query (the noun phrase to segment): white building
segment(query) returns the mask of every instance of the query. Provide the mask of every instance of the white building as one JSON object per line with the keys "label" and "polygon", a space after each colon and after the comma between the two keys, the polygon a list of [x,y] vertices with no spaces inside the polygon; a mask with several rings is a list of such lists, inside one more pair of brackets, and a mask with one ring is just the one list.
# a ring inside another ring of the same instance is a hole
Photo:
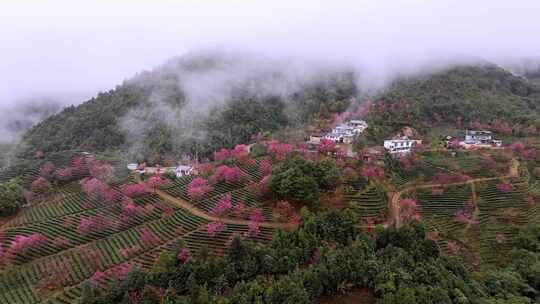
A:
{"label": "white building", "polygon": [[178,165],[175,170],[176,177],[180,178],[181,177],[188,175],[191,175],[193,172],[193,168],[192,166],[182,165]]}
{"label": "white building", "polygon": [[464,139],[463,136],[459,142],[459,146],[467,149],[476,148],[485,148],[498,147],[502,146],[502,141],[494,139],[491,131],[483,130],[466,130]]}
{"label": "white building", "polygon": [[421,140],[409,139],[407,136],[395,139],[385,140],[384,141],[384,148],[391,154],[405,154],[410,153],[413,147],[418,144],[420,144],[423,142]]}
{"label": "white building", "polygon": [[352,120],[337,126],[329,133],[324,136],[325,139],[329,139],[337,143],[341,143],[350,144],[354,139],[354,137],[362,133],[367,127],[367,123],[362,120]]}

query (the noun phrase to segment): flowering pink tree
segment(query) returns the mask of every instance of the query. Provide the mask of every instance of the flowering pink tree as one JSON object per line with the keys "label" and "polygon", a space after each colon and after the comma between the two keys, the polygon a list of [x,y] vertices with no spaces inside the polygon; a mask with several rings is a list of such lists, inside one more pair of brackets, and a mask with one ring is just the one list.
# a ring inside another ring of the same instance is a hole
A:
{"label": "flowering pink tree", "polygon": [[152,247],[156,246],[160,243],[160,239],[159,238],[152,230],[147,227],[145,227],[140,231],[139,236],[139,238],[143,247]]}
{"label": "flowering pink tree", "polygon": [[521,142],[517,141],[519,142],[516,142],[512,143],[510,147],[513,151],[517,153],[521,153],[525,148],[525,145]]}
{"label": "flowering pink tree", "polygon": [[531,148],[529,149],[525,149],[521,154],[522,157],[526,160],[531,161],[536,159],[537,157],[537,151],[535,148]]}
{"label": "flowering pink tree", "polygon": [[207,177],[211,175],[214,169],[211,163],[204,163],[196,165],[195,170],[199,175]]}
{"label": "flowering pink tree", "polygon": [[287,218],[289,218],[292,214],[293,209],[289,202],[285,201],[278,201],[276,205],[276,208],[280,216],[286,219]]}
{"label": "flowering pink tree", "polygon": [[122,200],[122,211],[121,215],[123,219],[131,218],[137,216],[139,213],[139,208],[137,207],[132,199],[128,197],[124,197]]}
{"label": "flowering pink tree", "polygon": [[77,233],[83,235],[94,233],[100,233],[108,229],[112,226],[112,221],[107,217],[102,214],[98,214],[94,216],[82,217],[77,228]]}
{"label": "flowering pink tree", "polygon": [[366,179],[371,180],[379,181],[383,181],[385,178],[384,170],[380,167],[375,166],[371,165],[367,165],[361,168],[361,176]]}
{"label": "flowering pink tree", "polygon": [[146,187],[144,183],[139,183],[135,184],[125,184],[120,187],[121,192],[125,195],[132,198],[140,196],[147,193]]}
{"label": "flowering pink tree", "polygon": [[336,152],[337,151],[337,147],[335,142],[329,139],[321,139],[318,149],[319,152],[324,154]]}
{"label": "flowering pink tree", "polygon": [[40,176],[37,179],[32,182],[31,187],[32,192],[37,193],[41,193],[46,192],[51,189],[51,185],[44,177]]}
{"label": "flowering pink tree", "polygon": [[474,215],[475,207],[472,201],[472,199],[465,204],[463,209],[457,211],[454,216],[454,221],[459,222],[457,223],[469,224],[473,225],[478,223],[478,221],[474,219]]}
{"label": "flowering pink tree", "polygon": [[43,234],[35,233],[27,236],[25,235],[18,235],[14,237],[5,255],[6,259],[12,259],[20,255],[24,255],[28,250],[32,249],[36,249],[46,244],[48,240]]}
{"label": "flowering pink tree", "polygon": [[240,182],[244,175],[240,169],[236,167],[230,167],[226,165],[222,165],[217,168],[215,172],[210,178],[211,181],[215,183],[224,181],[224,182],[233,184],[234,183]]}
{"label": "flowering pink tree", "polygon": [[246,208],[245,204],[241,202],[237,202],[233,210],[233,214],[235,217],[242,218],[245,212],[246,212]]}
{"label": "flowering pink tree", "polygon": [[241,163],[246,160],[249,156],[249,149],[247,145],[244,145],[240,144],[235,146],[231,153],[235,160]]}
{"label": "flowering pink tree", "polygon": [[55,167],[53,163],[49,161],[48,161],[40,167],[40,175],[48,179],[50,179],[52,176],[55,169]]}
{"label": "flowering pink tree", "polygon": [[255,237],[259,235],[260,233],[259,223],[255,221],[250,221],[248,225],[248,236],[251,237]]}
{"label": "flowering pink tree", "polygon": [[97,285],[105,278],[106,274],[100,271],[96,271],[90,278],[90,283],[94,285]]}
{"label": "flowering pink tree", "polygon": [[280,143],[280,142],[276,140],[272,140],[268,142],[267,143],[267,150],[269,154],[274,156],[275,159],[280,160],[284,160],[287,156],[293,152],[293,145],[289,144]]}
{"label": "flowering pink tree", "polygon": [[253,182],[253,181],[249,184],[249,188],[250,192],[251,192],[257,196],[262,197],[266,195],[269,191],[269,183],[271,176],[269,175],[264,177],[258,182]]}
{"label": "flowering pink tree", "polygon": [[190,255],[190,252],[188,248],[181,248],[177,256],[178,261],[182,263],[186,262]]}
{"label": "flowering pink tree", "polygon": [[215,221],[217,222],[212,222],[207,225],[207,233],[210,237],[214,237],[226,228],[226,226],[223,222],[219,221]]}
{"label": "flowering pink tree", "polygon": [[512,191],[513,187],[513,185],[509,183],[503,182],[498,184],[497,183],[496,187],[499,191],[504,192],[508,192]]}
{"label": "flowering pink tree", "polygon": [[112,270],[112,276],[119,280],[123,280],[127,278],[132,269],[132,265],[128,263],[127,263],[114,267]]}
{"label": "flowering pink tree", "polygon": [[89,197],[93,199],[99,199],[103,198],[104,194],[108,187],[108,186],[98,179],[96,178],[86,178],[80,181],[80,182],[83,192]]}
{"label": "flowering pink tree", "polygon": [[271,162],[267,159],[263,159],[260,163],[259,166],[259,170],[263,176],[265,176],[271,174],[272,170],[272,166]]}
{"label": "flowering pink tree", "polygon": [[73,177],[73,173],[74,169],[71,167],[65,167],[67,168],[60,169],[56,171],[55,176],[58,180],[63,181],[70,181]]}
{"label": "flowering pink tree", "polygon": [[188,196],[192,199],[197,200],[201,198],[213,190],[212,186],[208,185],[208,183],[205,179],[198,177],[197,177],[190,182],[187,187],[187,192]]}
{"label": "flowering pink tree", "polygon": [[263,212],[262,209],[258,208],[254,208],[250,213],[249,216],[249,220],[252,221],[256,222],[260,222],[264,220]]}
{"label": "flowering pink tree", "polygon": [[23,192],[23,196],[27,204],[30,204],[32,202],[33,196],[33,192],[25,190]]}
{"label": "flowering pink tree", "polygon": [[400,216],[403,221],[407,222],[413,220],[418,220],[422,219],[417,209],[417,204],[415,200],[413,199],[408,198],[406,199],[402,199],[400,202]]}
{"label": "flowering pink tree", "polygon": [[216,216],[222,216],[228,212],[232,207],[232,201],[231,194],[229,193],[224,195],[219,199],[219,200],[215,207],[211,210],[211,214],[215,215]]}
{"label": "flowering pink tree", "polygon": [[231,152],[228,150],[224,148],[223,148],[218,151],[214,152],[214,161],[218,162],[227,160],[228,159],[231,157]]}
{"label": "flowering pink tree", "polygon": [[169,184],[169,181],[161,176],[159,175],[153,175],[146,181],[146,185],[147,187],[155,190],[156,189],[159,187]]}

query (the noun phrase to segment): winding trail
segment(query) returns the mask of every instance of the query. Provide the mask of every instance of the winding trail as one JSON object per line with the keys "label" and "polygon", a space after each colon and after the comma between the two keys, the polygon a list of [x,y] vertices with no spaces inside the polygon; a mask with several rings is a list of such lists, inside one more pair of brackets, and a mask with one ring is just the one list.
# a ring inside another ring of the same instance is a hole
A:
{"label": "winding trail", "polygon": [[388,207],[390,211],[389,225],[393,224],[396,227],[401,227],[400,206],[401,197],[406,193],[410,192],[417,189],[423,189],[437,187],[442,187],[462,185],[470,184],[473,198],[473,202],[474,202],[476,206],[476,191],[475,183],[506,178],[514,178],[519,176],[519,167],[520,163],[515,157],[511,161],[512,163],[509,169],[509,174],[502,176],[471,179],[463,182],[449,183],[446,184],[436,183],[409,186],[391,194]]}
{"label": "winding trail", "polygon": [[[170,204],[174,205],[202,218],[212,222],[216,221],[220,221],[226,224],[241,225],[249,225],[250,221],[246,220],[227,217],[216,217],[186,201],[183,199],[175,197],[169,194],[162,190],[158,189],[148,189],[148,191],[154,193],[164,200]],[[297,228],[297,225],[293,223],[283,223],[267,221],[262,221],[258,223],[259,227],[293,230],[293,229]],[[135,175],[135,181],[141,182],[140,176]]]}

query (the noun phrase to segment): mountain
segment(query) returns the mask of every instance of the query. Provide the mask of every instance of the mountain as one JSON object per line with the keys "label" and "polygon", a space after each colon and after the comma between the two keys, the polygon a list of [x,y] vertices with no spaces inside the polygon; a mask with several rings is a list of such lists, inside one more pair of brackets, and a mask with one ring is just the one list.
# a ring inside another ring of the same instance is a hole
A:
{"label": "mountain", "polygon": [[368,122],[370,126],[370,138],[377,139],[388,136],[400,130],[405,126],[411,126],[425,134],[434,126],[442,125],[463,126],[475,121],[486,123],[501,121],[509,124],[540,125],[540,90],[524,77],[517,76],[510,72],[493,64],[483,63],[484,64],[455,66],[435,73],[400,79],[382,93],[378,98],[379,102],[368,115]]}
{"label": "mountain", "polygon": [[329,118],[332,113],[343,111],[349,106],[350,100],[357,93],[355,75],[349,68],[323,66],[307,70],[281,62],[271,62],[247,56],[237,56],[226,54],[205,53],[185,56],[171,60],[153,71],[141,73],[110,91],[101,93],[78,106],[70,106],[33,127],[24,136],[25,149],[22,154],[29,155],[37,150],[56,151],[77,148],[98,151],[121,149],[140,157],[149,157],[156,154],[177,156],[182,153],[196,153],[208,156],[215,148],[230,147],[238,143],[245,142],[253,135],[262,132],[272,132],[287,126],[301,126],[318,113]]}
{"label": "mountain", "polygon": [[[56,151],[78,148],[94,151],[119,150],[130,153],[131,158],[169,157],[176,158],[184,154],[210,155],[214,150],[247,142],[254,134],[277,131],[289,127],[301,129],[315,118],[332,118],[333,114],[347,110],[354,98],[362,93],[357,84],[357,75],[350,67],[320,66],[309,69],[282,62],[227,54],[206,53],[189,55],[173,59],[152,71],[139,74],[110,91],[101,93],[79,106],[71,106],[39,123],[25,134],[23,155],[29,155],[37,150]],[[370,128],[367,136],[373,143],[394,133],[409,125],[425,135],[433,126],[464,126],[474,121],[489,123],[501,120],[508,123],[540,126],[540,89],[530,81],[490,63],[459,65],[435,72],[400,78],[379,94],[367,118]]]}

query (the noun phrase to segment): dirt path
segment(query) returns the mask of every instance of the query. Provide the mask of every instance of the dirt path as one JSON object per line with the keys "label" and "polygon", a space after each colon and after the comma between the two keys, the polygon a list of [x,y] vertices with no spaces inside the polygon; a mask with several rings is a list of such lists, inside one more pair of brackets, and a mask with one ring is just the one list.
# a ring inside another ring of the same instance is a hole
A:
{"label": "dirt path", "polygon": [[400,190],[392,194],[391,198],[389,201],[389,206],[391,217],[389,220],[389,224],[393,224],[397,227],[401,227],[400,206],[400,200],[404,193],[407,193],[417,189],[424,189],[428,188],[453,186],[470,184],[473,198],[473,202],[477,203],[475,183],[506,178],[513,178],[519,176],[519,162],[517,159],[513,158],[507,175],[496,177],[492,177],[471,179],[464,182],[460,182],[445,184],[436,183],[419,185],[413,185]]}
{"label": "dirt path", "polygon": [[[196,207],[190,203],[180,198],[175,197],[169,194],[164,191],[157,189],[147,189],[151,192],[155,193],[161,198],[169,203],[185,210],[193,214],[205,219],[209,221],[220,221],[226,224],[249,225],[250,221],[242,219],[237,219],[225,217],[217,217],[210,214],[203,210]],[[275,222],[263,221],[259,223],[259,227],[271,228],[278,229],[286,229],[290,230],[294,229],[298,226],[293,223],[281,223]],[[141,182],[140,176],[135,174],[134,178],[136,182]]]}
{"label": "dirt path", "polygon": [[[190,203],[182,199],[173,196],[161,190],[152,191],[166,201],[191,213],[198,216],[203,218],[209,221],[220,221],[226,224],[248,225],[250,221],[241,219],[225,218],[217,217],[210,214],[194,206]],[[259,222],[259,226],[268,228],[285,229],[292,229],[296,228],[296,225],[292,223],[280,223],[276,222],[262,221],[264,222]]]}

